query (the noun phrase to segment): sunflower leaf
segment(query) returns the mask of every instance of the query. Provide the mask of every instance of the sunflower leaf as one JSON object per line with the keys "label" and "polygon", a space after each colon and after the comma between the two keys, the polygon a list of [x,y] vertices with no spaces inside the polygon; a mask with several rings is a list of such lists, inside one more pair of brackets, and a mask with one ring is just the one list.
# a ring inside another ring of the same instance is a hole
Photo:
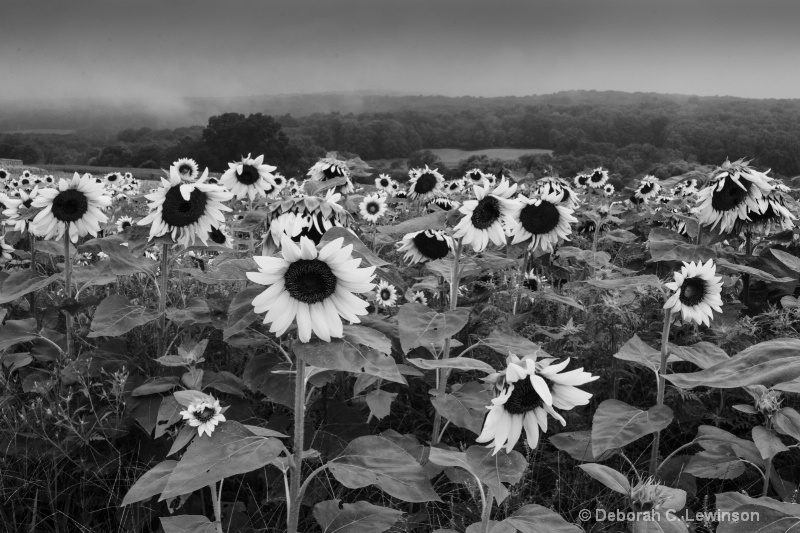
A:
{"label": "sunflower leaf", "polygon": [[662,430],[670,424],[673,418],[672,410],[666,405],[655,406],[646,411],[636,408],[617,400],[606,400],[600,404],[594,415],[592,423],[592,452],[595,457],[599,457],[606,451],[622,447],[637,440],[643,436]]}
{"label": "sunflower leaf", "polygon": [[93,338],[104,336],[109,337],[118,336],[128,332],[137,327],[148,323],[158,318],[158,312],[130,302],[127,297],[121,294],[114,294],[105,298],[97,307],[91,325],[91,330],[87,337]]}
{"label": "sunflower leaf", "polygon": [[408,384],[401,374],[393,358],[375,349],[346,339],[334,339],[330,342],[314,339],[307,343],[294,343],[294,353],[308,364],[321,369],[340,370],[357,374],[364,373],[377,376],[387,380],[403,384]]}
{"label": "sunflower leaf", "polygon": [[424,305],[414,302],[403,305],[398,313],[398,329],[401,345],[405,354],[417,346],[427,347],[439,345],[446,339],[456,334],[467,324],[471,309],[462,307],[443,313],[436,312]]}
{"label": "sunflower leaf", "polygon": [[313,516],[321,527],[323,533],[380,533],[391,528],[402,515],[402,511],[374,505],[365,501],[360,501],[353,504],[342,504],[339,499],[320,502],[315,505],[313,511]]}

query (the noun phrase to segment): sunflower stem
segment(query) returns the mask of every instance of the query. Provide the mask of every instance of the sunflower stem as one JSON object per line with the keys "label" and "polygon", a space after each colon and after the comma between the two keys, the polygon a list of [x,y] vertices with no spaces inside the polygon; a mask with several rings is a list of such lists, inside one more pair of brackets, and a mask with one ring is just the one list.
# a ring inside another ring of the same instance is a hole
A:
{"label": "sunflower stem", "polygon": [[217,533],[223,533],[222,525],[221,504],[221,484],[220,486],[219,495],[217,492],[216,482],[212,482],[208,487],[211,493],[212,504],[214,511],[214,522]]}
{"label": "sunflower stem", "polygon": [[596,280],[596,274],[597,266],[596,257],[598,245],[600,228],[601,226],[602,220],[595,223],[595,230],[593,238],[592,253],[592,278]]}
{"label": "sunflower stem", "polygon": [[[72,267],[70,255],[70,238],[69,223],[65,223],[64,242],[65,270],[65,300],[71,299],[72,294]],[[64,309],[65,314],[66,344],[66,353],[67,359],[71,359],[73,345],[72,332],[72,315],[68,309]]]}
{"label": "sunflower stem", "polygon": [[[743,285],[742,298],[742,302],[745,307],[749,306],[749,297],[750,279],[750,275],[745,273],[742,277]],[[751,225],[747,223],[745,232],[746,236],[746,243],[745,252],[748,257],[752,255],[751,229]]]}
{"label": "sunflower stem", "polygon": [[296,364],[294,408],[294,438],[293,463],[290,467],[291,474],[290,483],[290,492],[287,524],[289,533],[297,533],[298,529],[301,504],[300,496],[302,469],[304,438],[305,406],[305,362],[297,357]]}
{"label": "sunflower stem", "polygon": [[[668,308],[664,312],[664,323],[662,332],[660,361],[659,372],[657,387],[657,406],[664,405],[665,385],[666,383],[665,376],[667,372],[668,344],[672,312]],[[651,452],[650,465],[650,475],[655,476],[658,466],[658,456],[660,441],[660,430],[654,434]]]}
{"label": "sunflower stem", "polygon": [[[773,456],[768,457],[765,462],[764,481],[762,491],[762,497],[766,497],[768,493],[770,481],[770,474],[772,467]],[[772,418],[768,417],[765,425],[768,432],[772,432]]]}
{"label": "sunflower stem", "polygon": [[[28,231],[30,242],[30,269],[33,274],[36,274],[37,270],[36,263],[36,236],[32,232]],[[32,291],[34,292],[29,293],[29,304],[32,316],[35,316],[35,301],[36,291]]]}
{"label": "sunflower stem", "polygon": [[157,358],[164,357],[165,343],[166,315],[165,312],[166,306],[167,288],[169,257],[169,245],[165,242],[162,246],[159,285],[159,301],[158,316],[157,349]]}
{"label": "sunflower stem", "polygon": [[[459,266],[462,248],[462,242],[460,238],[455,244],[454,257],[451,269],[450,292],[450,310],[456,310],[458,301],[458,290],[460,279],[460,270]],[[431,435],[432,445],[437,444],[440,440],[442,431],[441,429],[442,419],[440,413],[436,411],[434,417],[433,427]],[[446,390],[448,372],[446,368],[441,369],[437,369],[437,390],[442,395]],[[446,361],[450,355],[451,339],[449,336],[445,341],[441,359]]]}
{"label": "sunflower stem", "polygon": [[376,244],[377,225],[373,221],[372,225],[373,229],[372,234],[372,245],[371,247],[373,252],[376,252]]}
{"label": "sunflower stem", "polygon": [[489,493],[488,498],[484,498],[484,503],[481,518],[481,533],[490,533],[490,522],[491,514],[493,503],[493,496]]}

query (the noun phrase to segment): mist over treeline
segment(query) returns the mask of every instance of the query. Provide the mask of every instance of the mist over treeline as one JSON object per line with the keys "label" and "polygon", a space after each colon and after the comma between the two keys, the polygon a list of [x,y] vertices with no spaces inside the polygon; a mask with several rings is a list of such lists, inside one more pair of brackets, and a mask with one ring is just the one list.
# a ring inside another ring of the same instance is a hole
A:
{"label": "mist over treeline", "polygon": [[[244,98],[235,100],[193,99],[171,110],[150,113],[144,108],[106,105],[88,106],[79,103],[61,108],[43,106],[37,110],[3,107],[0,117],[0,158],[22,158],[26,164],[45,164],[164,168],[179,157],[193,157],[213,171],[224,171],[228,162],[248,154],[262,154],[287,175],[303,173],[318,157],[331,150],[359,156],[366,160],[397,159],[443,165],[423,150],[441,148],[472,150],[491,148],[541,148],[553,150],[553,155],[530,157],[514,164],[522,171],[535,171],[549,166],[567,176],[595,166],[605,166],[623,180],[642,173],[665,173],[671,164],[676,172],[691,164],[719,164],[726,159],[753,158],[755,164],[783,177],[800,175],[800,100],[765,100],[617,92],[577,91],[538,96],[490,98],[427,96],[387,96],[368,94],[326,94]],[[476,159],[475,164],[490,165],[498,163]]]}

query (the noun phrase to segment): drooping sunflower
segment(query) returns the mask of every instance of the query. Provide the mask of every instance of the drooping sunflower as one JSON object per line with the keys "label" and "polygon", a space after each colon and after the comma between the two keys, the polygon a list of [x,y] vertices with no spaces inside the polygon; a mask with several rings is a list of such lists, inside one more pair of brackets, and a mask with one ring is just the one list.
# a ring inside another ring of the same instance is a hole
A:
{"label": "drooping sunflower", "polygon": [[14,231],[26,232],[31,221],[31,215],[23,215],[23,211],[32,207],[34,199],[38,196],[39,191],[38,187],[34,187],[29,193],[22,190],[16,190],[16,199],[0,194],[0,205],[1,213],[8,219],[6,223],[13,226]]}
{"label": "drooping sunflower", "polygon": [[465,173],[464,178],[463,178],[468,184],[472,186],[476,185],[481,186],[485,186],[485,182],[487,181],[487,177],[484,172],[477,168],[473,168]]}
{"label": "drooping sunflower", "polygon": [[642,179],[640,184],[634,194],[638,198],[646,202],[658,196],[661,190],[661,187],[656,177],[651,175],[647,175]]}
{"label": "drooping sunflower", "polygon": [[387,282],[382,280],[378,284],[376,292],[376,302],[382,307],[393,307],[396,303],[399,296],[395,287]]}
{"label": "drooping sunflower", "polygon": [[342,196],[333,189],[328,189],[324,198],[312,196],[299,195],[282,201],[268,204],[267,209],[271,212],[266,221],[269,225],[271,246],[275,249],[280,249],[281,235],[286,234],[296,242],[302,237],[309,237],[315,244],[319,244],[323,235],[332,227],[346,227],[349,223],[349,215],[342,205],[338,204]]}
{"label": "drooping sunflower", "polygon": [[372,223],[377,223],[380,218],[385,215],[387,209],[385,197],[376,194],[365,196],[359,207],[361,217],[365,220]]}
{"label": "drooping sunflower", "polygon": [[199,168],[197,163],[193,159],[185,158],[181,158],[173,163],[170,168],[170,174],[174,172],[184,181],[193,181],[199,177]]}
{"label": "drooping sunflower", "polygon": [[117,219],[116,224],[116,228],[118,233],[122,233],[129,227],[133,226],[133,219],[129,216],[122,216]]}
{"label": "drooping sunflower", "polygon": [[445,258],[454,248],[453,239],[442,230],[420,230],[420,231],[409,233],[405,235],[399,245],[398,252],[405,252],[404,260],[408,261],[412,264],[428,261],[432,261]]}
{"label": "drooping sunflower", "polygon": [[34,218],[30,228],[33,233],[46,239],[60,239],[68,226],[70,241],[77,242],[78,238],[89,234],[95,237],[100,230],[100,223],[106,223],[107,217],[102,211],[111,205],[111,199],[106,195],[103,185],[95,183],[89,176],[75,173],[71,180],[61,179],[57,188],[41,189],[32,202],[32,207],[43,208]]}
{"label": "drooping sunflower", "polygon": [[710,184],[697,193],[697,204],[698,220],[701,224],[711,226],[712,231],[719,224],[719,233],[724,233],[734,229],[737,220],[748,221],[748,213],[763,213],[768,204],[761,200],[773,190],[772,178],[754,169],[745,160],[739,160],[733,163],[727,161],[713,172]]}
{"label": "drooping sunflower", "polygon": [[265,156],[261,155],[254,159],[249,155],[238,162],[228,163],[229,169],[221,176],[220,183],[233,194],[236,199],[247,197],[252,201],[257,197],[264,197],[276,187],[272,173],[277,167],[262,163]]}
{"label": "drooping sunflower", "polygon": [[497,247],[506,243],[505,227],[511,228],[515,227],[514,214],[520,203],[509,198],[516,192],[516,184],[512,185],[503,178],[495,188],[474,186],[474,190],[477,200],[467,200],[458,210],[465,215],[454,229],[454,238],[463,238],[463,244],[471,244],[476,253],[485,250],[491,240]]}
{"label": "drooping sunflower", "polygon": [[415,168],[408,172],[410,177],[408,188],[408,198],[412,200],[418,200],[424,203],[442,194],[442,187],[444,180],[443,175],[436,169],[431,169],[426,165],[424,169]]}
{"label": "drooping sunflower", "polygon": [[379,190],[386,191],[391,191],[392,181],[390,176],[382,173],[383,174],[379,174],[379,177],[375,179],[375,185]]}
{"label": "drooping sunflower", "polygon": [[360,322],[359,316],[367,314],[368,303],[355,295],[371,291],[374,287],[373,279],[375,267],[359,268],[360,259],[352,257],[353,245],[342,246],[343,238],[333,240],[318,251],[310,239],[301,238],[299,246],[286,235],[282,235],[281,257],[254,257],[260,272],[248,272],[247,276],[252,282],[271,286],[253,299],[255,313],[265,313],[264,324],[271,323],[270,332],[281,336],[296,318],[299,340],[306,343],[310,340],[312,331],[321,339],[328,342],[343,335],[342,318],[355,323]]}
{"label": "drooping sunflower", "polygon": [[445,211],[449,211],[456,208],[460,206],[459,202],[446,197],[437,197],[432,200],[426,204],[426,208],[428,206],[435,205]]}
{"label": "drooping sunflower", "polygon": [[232,193],[220,186],[206,183],[208,168],[195,182],[185,182],[177,172],[172,172],[175,166],[171,167],[169,180],[161,177],[161,187],[144,197],[151,201],[148,205],[150,210],[149,214],[137,223],[142,226],[151,225],[150,238],[170,234],[173,240],[185,246],[192,245],[197,237],[205,244],[212,228],[224,222],[224,212],[232,209],[222,204],[232,198]]}
{"label": "drooping sunflower", "polygon": [[558,203],[562,204],[569,208],[574,210],[580,205],[576,193],[564,182],[557,178],[550,177],[541,179],[536,183],[531,196],[546,196],[554,193],[559,199]]}
{"label": "drooping sunflower", "polygon": [[556,364],[552,358],[538,360],[533,356],[518,357],[511,353],[507,360],[507,368],[503,372],[491,375],[486,379],[494,384],[496,397],[493,399],[481,433],[476,441],[480,443],[489,443],[496,455],[503,447],[508,453],[512,450],[525,430],[528,446],[532,449],[537,447],[539,440],[539,430],[546,432],[548,414],[566,426],[566,421],[555,409],[570,410],[577,406],[588,404],[592,394],[576,388],[599,378],[580,368],[562,373],[569,363],[569,358]]}
{"label": "drooping sunflower", "polygon": [[338,158],[334,152],[327,154],[326,158],[321,158],[317,163],[310,168],[307,174],[312,181],[327,181],[345,177],[345,184],[341,186],[336,186],[336,192],[347,194],[354,192],[354,187],[350,177],[352,173],[347,162]]}
{"label": "drooping sunflower", "polygon": [[234,240],[224,223],[219,226],[213,226],[209,232],[208,239],[216,245],[228,248],[233,248]]}
{"label": "drooping sunflower", "polygon": [[603,187],[607,182],[609,178],[608,171],[599,167],[590,174],[586,182],[589,187],[595,189],[599,189]]}
{"label": "drooping sunflower", "polygon": [[755,211],[748,209],[747,215],[750,221],[749,223],[740,219],[736,221],[734,231],[737,233],[744,231],[746,225],[749,224],[766,232],[771,231],[773,224],[781,227],[784,231],[793,229],[795,217],[787,206],[787,199],[790,189],[781,183],[774,181],[773,183],[774,189],[765,195],[759,203],[761,212]]}
{"label": "drooping sunflower", "polygon": [[699,325],[703,324],[710,325],[710,321],[713,317],[712,310],[722,313],[721,304],[722,277],[716,276],[716,266],[710,258],[704,265],[701,261],[688,263],[684,262],[680,272],[675,272],[674,281],[665,284],[670,290],[675,291],[665,303],[664,308],[669,310],[673,313],[681,312],[684,321],[693,321]]}
{"label": "drooping sunflower", "polygon": [[193,400],[185,410],[178,413],[188,422],[191,427],[197,427],[200,438],[205,432],[210,438],[212,433],[220,422],[226,421],[223,411],[218,400],[210,397],[207,399],[199,399]]}
{"label": "drooping sunflower", "polygon": [[566,239],[571,232],[571,224],[577,223],[577,219],[573,215],[573,210],[558,203],[558,197],[555,193],[545,196],[530,198],[522,196],[518,200],[518,207],[513,214],[514,223],[512,231],[513,239],[512,244],[517,244],[531,239],[529,250],[534,251],[553,252],[553,244],[557,244],[560,239]]}

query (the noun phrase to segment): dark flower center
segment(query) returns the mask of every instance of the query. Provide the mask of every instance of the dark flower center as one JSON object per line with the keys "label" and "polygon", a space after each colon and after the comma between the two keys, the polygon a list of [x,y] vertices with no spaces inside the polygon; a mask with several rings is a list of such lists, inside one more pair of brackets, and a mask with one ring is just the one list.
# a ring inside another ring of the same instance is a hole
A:
{"label": "dark flower center", "polygon": [[632,195],[630,199],[631,203],[632,203],[636,205],[643,203],[644,200],[634,195],[633,197]]}
{"label": "dark flower center", "polygon": [[468,175],[470,180],[477,182],[482,180],[483,178],[482,174],[478,172],[473,172]]}
{"label": "dark flower center", "polygon": [[191,192],[189,200],[184,200],[180,190],[180,186],[176,185],[169,189],[162,205],[162,219],[170,226],[179,228],[189,226],[195,223],[205,214],[207,202],[207,197],[206,193],[196,188]]}
{"label": "dark flower center", "polygon": [[645,195],[650,193],[652,191],[653,187],[651,183],[645,183],[640,187],[639,192],[641,195]]}
{"label": "dark flower center", "polygon": [[430,235],[426,232],[422,232],[414,236],[413,239],[414,244],[418,251],[425,257],[430,260],[435,260],[443,258],[449,253],[449,247],[447,241],[444,239],[439,239],[434,235]]}
{"label": "dark flower center", "polygon": [[188,164],[184,163],[185,164],[180,165],[178,170],[180,174],[185,175],[189,175],[193,174],[194,170],[193,167]]}
{"label": "dark flower center", "polygon": [[740,179],[739,182],[744,188],[741,187],[729,177],[725,177],[722,188],[713,192],[711,204],[713,209],[717,211],[729,211],[736,208],[744,202],[753,183],[746,179]]}
{"label": "dark flower center", "polygon": [[118,178],[119,177],[115,174],[112,174],[107,178],[109,182],[113,182],[117,180]]}
{"label": "dark flower center", "polygon": [[758,213],[751,210],[748,210],[747,214],[753,223],[759,222],[764,222],[776,218],[774,219],[780,218],[777,212],[773,208],[771,203],[769,203],[766,210],[762,213]]}
{"label": "dark flower center", "polygon": [[436,176],[429,172],[427,172],[420,175],[417,180],[414,186],[414,191],[418,194],[425,194],[435,189],[438,182]]}
{"label": "dark flower center", "polygon": [[308,260],[301,259],[291,264],[284,276],[285,287],[291,297],[301,302],[312,304],[324,301],[335,292],[337,285],[337,278],[327,263],[318,259]]}
{"label": "dark flower center", "polygon": [[683,305],[691,307],[695,306],[702,301],[706,293],[706,281],[699,277],[684,278],[679,298]]}
{"label": "dark flower center", "polygon": [[595,171],[591,176],[590,179],[593,183],[597,183],[602,181],[605,177],[603,173],[599,171]]}
{"label": "dark flower center", "polygon": [[537,291],[539,287],[539,281],[538,279],[534,277],[535,278],[529,278],[524,281],[524,286],[528,289],[532,291]]}
{"label": "dark flower center", "polygon": [[226,236],[219,228],[213,227],[209,233],[209,237],[214,243],[222,245],[226,243]]}
{"label": "dark flower center", "polygon": [[526,205],[520,212],[520,221],[524,229],[534,235],[538,235],[547,234],[557,227],[560,220],[560,213],[555,205],[549,202],[542,200],[539,205],[531,204]]}
{"label": "dark flower center", "polygon": [[333,179],[344,176],[344,171],[337,166],[330,166],[322,171],[324,181],[328,180]]}
{"label": "dark flower center", "polygon": [[380,296],[383,301],[388,301],[392,298],[392,294],[390,290],[387,288],[386,289],[382,289],[380,292]]}
{"label": "dark flower center", "polygon": [[236,175],[238,181],[243,184],[248,186],[254,184],[260,179],[260,175],[256,167],[248,164],[244,164],[242,168],[242,173]]}
{"label": "dark flower center", "polygon": [[481,230],[487,229],[499,219],[501,212],[499,200],[493,196],[489,195],[479,201],[473,212],[471,218],[472,224],[476,229]]}
{"label": "dark flower center", "polygon": [[201,412],[196,412],[194,417],[202,423],[206,423],[213,419],[215,413],[215,409],[209,407],[205,407]]}
{"label": "dark flower center", "polygon": [[0,170],[0,179],[5,179],[8,177],[8,173],[6,171],[2,170],[1,172]]}
{"label": "dark flower center", "polygon": [[131,223],[127,221],[123,221],[121,225],[121,227],[123,230],[129,227],[131,227]]}
{"label": "dark flower center", "polygon": [[370,214],[375,214],[379,212],[380,211],[380,207],[378,203],[371,202],[373,203],[368,203],[366,207],[366,211]]}
{"label": "dark flower center", "polygon": [[62,222],[74,222],[82,218],[84,214],[88,211],[88,200],[85,194],[75,189],[68,189],[61,192],[54,198],[52,208],[52,213],[55,218]]}
{"label": "dark flower center", "polygon": [[29,185],[30,181],[26,178],[23,178],[21,181],[21,185],[23,185],[24,186]]}
{"label": "dark flower center", "polygon": [[395,195],[396,198],[407,198],[407,193],[404,191],[398,191]]}
{"label": "dark flower center", "polygon": [[444,198],[438,198],[433,202],[437,205],[443,209],[443,210],[448,211],[452,208],[453,205],[448,199]]}
{"label": "dark flower center", "polygon": [[585,186],[589,176],[585,175],[582,175],[578,177],[578,182],[581,186]]}
{"label": "dark flower center", "polygon": [[539,395],[535,390],[529,378],[527,377],[513,383],[514,389],[504,405],[504,409],[509,413],[513,415],[522,415],[535,409],[543,405],[543,401]]}
{"label": "dark flower center", "polygon": [[390,181],[389,180],[385,178],[381,178],[379,182],[382,187],[387,187],[390,185]]}

